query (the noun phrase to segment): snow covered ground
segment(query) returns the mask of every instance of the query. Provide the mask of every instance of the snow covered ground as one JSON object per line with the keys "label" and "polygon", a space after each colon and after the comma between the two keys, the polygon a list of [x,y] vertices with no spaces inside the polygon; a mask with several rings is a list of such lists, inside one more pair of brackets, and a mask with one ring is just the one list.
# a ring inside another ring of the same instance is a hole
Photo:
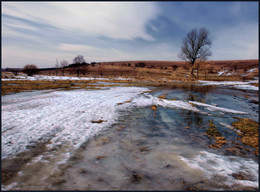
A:
{"label": "snow covered ground", "polygon": [[[258,188],[259,187],[258,178],[259,180],[258,171],[258,164],[254,161],[250,159],[244,159],[239,157],[231,156],[225,156],[212,153],[205,151],[201,151],[200,154],[190,159],[183,157],[181,157],[182,160],[188,164],[192,168],[201,170],[206,173],[209,179],[214,177],[217,173],[221,175],[225,175],[226,179],[225,184],[232,185],[240,184],[245,186],[249,186]],[[250,180],[245,179],[241,180],[238,180],[233,177],[233,174],[238,172],[238,171],[251,176]]]}
{"label": "snow covered ground", "polygon": [[77,77],[61,76],[53,76],[39,75],[36,75],[32,76],[27,76],[29,77],[21,76],[14,76],[14,78],[12,79],[2,79],[2,81],[19,80],[107,80],[107,78],[98,78],[82,77]]}
{"label": "snow covered ground", "polygon": [[229,87],[236,88],[236,89],[251,90],[257,91],[260,89],[256,86],[252,85],[249,84],[256,83],[260,82],[257,80],[243,82],[239,81],[205,81],[199,80],[199,82],[203,85],[213,85]]}

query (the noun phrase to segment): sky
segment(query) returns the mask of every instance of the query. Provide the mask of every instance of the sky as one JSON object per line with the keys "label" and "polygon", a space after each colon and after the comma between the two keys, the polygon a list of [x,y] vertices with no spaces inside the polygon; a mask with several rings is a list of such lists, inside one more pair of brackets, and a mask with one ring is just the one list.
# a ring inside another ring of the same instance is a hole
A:
{"label": "sky", "polygon": [[1,14],[2,26],[2,68],[13,67],[22,67],[27,64],[34,64],[41,68],[54,67],[57,61],[67,60],[70,64],[77,55],[83,55],[87,62],[142,60],[171,61],[181,61],[178,57],[182,43],[188,32],[195,28],[206,27],[210,33],[209,37],[212,41],[211,51],[213,55],[208,60],[225,60],[258,59],[259,28],[258,23],[259,6],[257,1],[204,2],[180,2],[170,1],[120,2],[94,2],[75,2],[63,1],[52,2],[48,1],[36,2],[15,2],[1,1],[2,15]]}

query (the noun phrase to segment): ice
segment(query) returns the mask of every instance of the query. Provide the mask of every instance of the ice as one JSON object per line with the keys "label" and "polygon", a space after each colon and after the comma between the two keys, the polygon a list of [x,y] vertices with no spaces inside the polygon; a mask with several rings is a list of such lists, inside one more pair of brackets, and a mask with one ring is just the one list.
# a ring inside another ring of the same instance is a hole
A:
{"label": "ice", "polygon": [[224,75],[223,74],[228,72],[230,70],[224,70],[226,71],[222,71],[218,72],[218,76]]}
{"label": "ice", "polygon": [[216,105],[211,105],[199,102],[194,101],[190,101],[188,102],[193,104],[202,106],[207,107],[208,110],[215,111],[220,111],[232,113],[241,114],[247,114],[249,113],[245,112],[229,109],[220,107],[214,106]]}
{"label": "ice", "polygon": [[251,72],[249,73],[257,71],[258,69],[259,68],[254,68],[249,70],[246,72]]}
{"label": "ice", "polygon": [[206,113],[194,107],[194,104],[206,107],[207,109],[240,114],[247,114],[247,113],[198,102],[193,101],[189,101],[161,99],[154,96],[147,92],[149,88],[133,87],[112,87],[102,90],[79,90],[48,92],[41,91],[27,92],[2,96],[2,159],[10,157],[20,152],[28,150],[32,146],[37,145],[37,142],[50,143],[46,148],[50,149],[65,145],[69,145],[77,148],[83,143],[103,130],[109,128],[112,124],[116,122],[120,115],[122,110],[128,111],[135,107],[150,107],[153,105],[176,109],[188,110],[200,113]]}
{"label": "ice", "polygon": [[257,83],[260,81],[256,80],[242,82],[240,81],[205,81],[199,80],[200,83],[204,85],[212,85],[225,86],[234,88],[238,89],[249,90],[257,91],[260,89],[257,86],[249,85],[253,83]]}
{"label": "ice", "polygon": [[2,81],[19,80],[109,80],[106,78],[99,78],[83,77],[77,77],[61,76],[54,76],[38,75],[33,75],[35,76],[30,76],[26,77],[22,76],[14,76],[14,79],[1,79]]}
{"label": "ice", "polygon": [[[205,151],[201,151],[200,154],[190,159],[185,157],[181,156],[181,159],[188,164],[191,168],[198,169],[199,169],[205,172],[208,176],[210,178],[214,177],[216,174],[222,176],[226,178],[225,184],[231,185],[235,184],[239,184],[252,187],[257,187],[258,189],[258,163],[250,159],[232,156],[225,156],[212,153]],[[237,180],[231,175],[233,174],[237,174],[241,173],[248,176],[249,177],[242,180]]]}
{"label": "ice", "polygon": [[138,107],[142,107],[151,106],[153,105],[165,107],[172,108],[182,109],[189,110],[197,112],[202,112],[196,108],[192,106],[192,105],[185,101],[178,100],[174,100],[160,99],[156,97],[153,97],[153,96],[146,93],[144,93],[143,96],[136,98],[132,101],[133,105]]}
{"label": "ice", "polygon": [[[93,90],[89,91],[85,90],[71,91],[64,91],[54,92],[31,96],[29,99],[17,98],[11,95],[3,96],[3,101],[7,104],[2,104],[2,158],[10,157],[22,151],[25,151],[28,145],[32,145],[39,141],[46,142],[50,139],[51,145],[56,146],[68,143],[76,148],[89,138],[93,136],[103,129],[107,128],[115,122],[119,115],[117,103],[122,103],[136,97],[138,94],[148,90],[147,88],[127,87],[116,87],[106,90]],[[99,120],[105,120],[101,123],[94,123],[91,121],[97,121]],[[11,97],[11,101],[7,99]]]}
{"label": "ice", "polygon": [[236,129],[232,126],[222,122],[220,122],[220,126],[221,125],[229,129],[233,130],[238,133],[241,134],[242,132],[240,130]]}

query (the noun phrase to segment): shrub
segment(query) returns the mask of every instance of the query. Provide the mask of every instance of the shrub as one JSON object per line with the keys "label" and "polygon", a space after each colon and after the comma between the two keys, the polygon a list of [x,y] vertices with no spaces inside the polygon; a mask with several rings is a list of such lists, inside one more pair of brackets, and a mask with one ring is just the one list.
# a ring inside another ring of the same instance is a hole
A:
{"label": "shrub", "polygon": [[143,68],[147,65],[143,62],[138,62],[140,63],[135,63],[135,67],[141,67]]}
{"label": "shrub", "polygon": [[38,73],[39,70],[38,69],[36,65],[32,64],[27,64],[29,65],[25,65],[23,69],[23,72],[27,74],[29,76],[31,76]]}

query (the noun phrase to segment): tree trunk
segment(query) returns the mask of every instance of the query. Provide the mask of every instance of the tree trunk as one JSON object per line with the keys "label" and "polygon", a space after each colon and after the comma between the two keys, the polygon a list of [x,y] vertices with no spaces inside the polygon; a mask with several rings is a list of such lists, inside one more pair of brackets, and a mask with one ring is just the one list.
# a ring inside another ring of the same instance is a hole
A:
{"label": "tree trunk", "polygon": [[196,79],[196,76],[194,74],[194,68],[192,66],[191,72],[191,76]]}

